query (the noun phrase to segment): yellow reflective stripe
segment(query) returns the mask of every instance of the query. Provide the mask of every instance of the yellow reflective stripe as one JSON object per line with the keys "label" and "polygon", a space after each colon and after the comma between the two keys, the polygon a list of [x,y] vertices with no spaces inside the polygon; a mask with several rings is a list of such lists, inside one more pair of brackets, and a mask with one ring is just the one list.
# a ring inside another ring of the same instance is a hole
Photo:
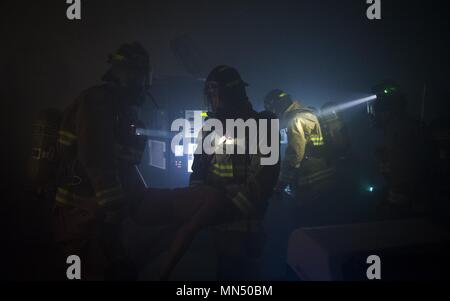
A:
{"label": "yellow reflective stripe", "polygon": [[121,185],[118,185],[118,186],[100,191],[96,192],[97,202],[98,206],[105,206],[106,204],[114,202],[123,198],[123,191]]}
{"label": "yellow reflective stripe", "polygon": [[77,195],[74,193],[70,192],[67,190],[60,187],[60,188],[57,189],[57,191],[56,195],[61,195],[66,196],[70,198],[72,198],[76,200],[87,200],[91,198],[87,197],[84,197]]}
{"label": "yellow reflective stripe", "polygon": [[62,188],[58,188],[57,191],[57,193],[64,194],[64,195],[68,195],[70,194],[69,191]]}
{"label": "yellow reflective stripe", "polygon": [[311,136],[311,138],[310,138],[313,143],[313,145],[318,146],[324,145],[323,138],[322,136]]}
{"label": "yellow reflective stripe", "polygon": [[[55,199],[58,203],[62,204],[67,205],[77,206],[77,200],[88,200],[74,195],[66,195],[62,193],[56,195]],[[103,198],[97,201],[98,206],[104,206],[110,203],[114,202],[123,198],[122,194],[113,197],[105,198]]]}
{"label": "yellow reflective stripe", "polygon": [[56,199],[56,202],[61,204],[68,205],[72,205],[72,203],[68,201],[64,198],[58,195],[57,195],[55,199]]}
{"label": "yellow reflective stripe", "polygon": [[77,137],[77,136],[70,132],[62,130],[58,131],[59,135],[63,137],[71,140],[75,140]]}
{"label": "yellow reflective stripe", "polygon": [[112,188],[110,188],[96,192],[96,197],[102,197],[111,195],[120,194],[122,193],[122,189],[121,185],[119,185]]}
{"label": "yellow reflective stripe", "polygon": [[211,171],[215,174],[221,177],[233,177],[233,167],[232,163],[214,163],[211,167]]}
{"label": "yellow reflective stripe", "polygon": [[213,166],[214,167],[221,170],[233,170],[233,165],[231,164],[226,164],[214,163]]}
{"label": "yellow reflective stripe", "polygon": [[74,142],[68,141],[64,139],[60,138],[58,139],[58,143],[63,145],[70,146],[74,144]]}
{"label": "yellow reflective stripe", "polygon": [[125,56],[115,53],[116,54],[112,54],[111,57],[113,60],[121,61],[125,59]]}
{"label": "yellow reflective stripe", "polygon": [[118,200],[122,200],[123,198],[123,194],[120,194],[118,195],[106,198],[103,198],[97,201],[97,204],[100,206],[104,206],[108,204],[112,203]]}
{"label": "yellow reflective stripe", "polygon": [[67,190],[60,187],[60,188],[57,189],[57,192],[55,198],[56,201],[61,204],[75,206],[79,205],[78,202],[88,201],[92,199],[88,197],[82,197],[70,192]]}
{"label": "yellow reflective stripe", "polygon": [[311,137],[311,140],[314,141],[323,141],[323,137]]}
{"label": "yellow reflective stripe", "polygon": [[235,205],[242,211],[247,214],[253,209],[253,207],[252,205],[243,193],[240,192],[236,194],[236,195],[232,200]]}
{"label": "yellow reflective stripe", "polygon": [[56,199],[56,202],[63,205],[67,205],[77,207],[77,202],[73,200],[74,199],[69,200],[61,196],[56,196],[55,201]]}
{"label": "yellow reflective stripe", "polygon": [[58,132],[59,136],[58,143],[59,143],[66,146],[70,146],[74,144],[77,138],[78,137],[70,132],[62,130],[59,130]]}
{"label": "yellow reflective stripe", "polygon": [[223,172],[215,169],[212,169],[212,172],[216,175],[220,177],[233,177],[233,173],[231,172],[225,172],[227,171]]}

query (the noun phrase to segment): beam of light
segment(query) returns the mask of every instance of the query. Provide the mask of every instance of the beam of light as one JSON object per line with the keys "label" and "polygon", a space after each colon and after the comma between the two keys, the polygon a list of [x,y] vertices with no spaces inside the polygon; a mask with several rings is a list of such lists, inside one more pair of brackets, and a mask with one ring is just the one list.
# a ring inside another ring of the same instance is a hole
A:
{"label": "beam of light", "polygon": [[345,103],[339,104],[333,107],[328,108],[320,113],[320,115],[325,115],[330,114],[334,112],[337,112],[352,108],[361,104],[363,104],[376,99],[378,97],[375,95],[371,96],[350,101]]}

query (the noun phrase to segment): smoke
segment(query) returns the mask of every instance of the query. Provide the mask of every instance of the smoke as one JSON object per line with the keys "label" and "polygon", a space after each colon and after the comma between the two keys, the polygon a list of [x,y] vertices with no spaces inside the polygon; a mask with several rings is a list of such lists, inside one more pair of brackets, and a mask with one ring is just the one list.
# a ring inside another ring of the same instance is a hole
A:
{"label": "smoke", "polygon": [[324,115],[331,114],[334,112],[339,112],[347,109],[352,108],[361,104],[363,104],[376,99],[377,98],[376,94],[371,96],[354,100],[331,107],[321,111],[320,115]]}

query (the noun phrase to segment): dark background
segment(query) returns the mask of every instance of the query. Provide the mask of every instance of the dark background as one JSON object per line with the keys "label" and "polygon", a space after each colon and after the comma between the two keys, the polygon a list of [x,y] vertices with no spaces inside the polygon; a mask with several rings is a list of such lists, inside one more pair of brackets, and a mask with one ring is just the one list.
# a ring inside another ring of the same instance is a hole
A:
{"label": "dark background", "polygon": [[[275,1],[236,0],[230,1],[91,1],[82,1],[82,20],[66,20],[66,4],[64,0],[54,1],[1,1],[1,29],[0,65],[2,110],[2,167],[5,189],[2,199],[1,214],[7,254],[15,253],[16,246],[8,240],[22,241],[22,234],[15,227],[20,206],[16,197],[22,190],[29,147],[31,122],[39,111],[49,107],[64,108],[85,88],[100,82],[100,77],[107,68],[106,56],[124,42],[140,41],[150,52],[154,68],[154,76],[160,80],[174,78],[193,78],[170,50],[170,41],[187,34],[202,58],[199,69],[203,78],[214,65],[225,64],[235,66],[250,85],[248,94],[257,109],[262,109],[262,99],[269,90],[276,87],[283,88],[308,105],[319,106],[328,101],[345,101],[368,95],[372,85],[385,78],[393,78],[401,84],[409,96],[409,111],[419,118],[424,84],[428,86],[425,101],[425,121],[429,122],[449,110],[449,9],[448,1],[432,1],[382,0],[382,20],[369,21],[366,17],[367,4],[365,0]],[[349,111],[346,116],[352,131],[353,138],[363,160],[372,157],[370,150],[375,135],[364,114],[364,108],[360,107]],[[168,103],[159,101],[163,109],[178,109],[186,107],[185,100],[181,98]],[[183,95],[183,89],[175,84],[173,88]]]}

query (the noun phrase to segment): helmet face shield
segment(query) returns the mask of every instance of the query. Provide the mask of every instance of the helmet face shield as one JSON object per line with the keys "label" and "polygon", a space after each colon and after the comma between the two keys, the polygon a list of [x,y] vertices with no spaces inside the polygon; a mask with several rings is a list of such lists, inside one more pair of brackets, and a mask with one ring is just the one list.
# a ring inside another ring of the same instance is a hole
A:
{"label": "helmet face shield", "polygon": [[208,106],[211,108],[212,112],[217,112],[221,111],[226,112],[235,110],[237,105],[247,102],[247,97],[245,87],[249,85],[243,81],[238,71],[234,68],[225,65],[221,65],[214,68],[208,75],[206,79],[204,93]]}
{"label": "helmet face shield", "polygon": [[205,84],[204,90],[204,94],[208,108],[213,112],[215,112],[219,110],[220,106],[219,87],[219,83],[215,81],[207,81]]}

